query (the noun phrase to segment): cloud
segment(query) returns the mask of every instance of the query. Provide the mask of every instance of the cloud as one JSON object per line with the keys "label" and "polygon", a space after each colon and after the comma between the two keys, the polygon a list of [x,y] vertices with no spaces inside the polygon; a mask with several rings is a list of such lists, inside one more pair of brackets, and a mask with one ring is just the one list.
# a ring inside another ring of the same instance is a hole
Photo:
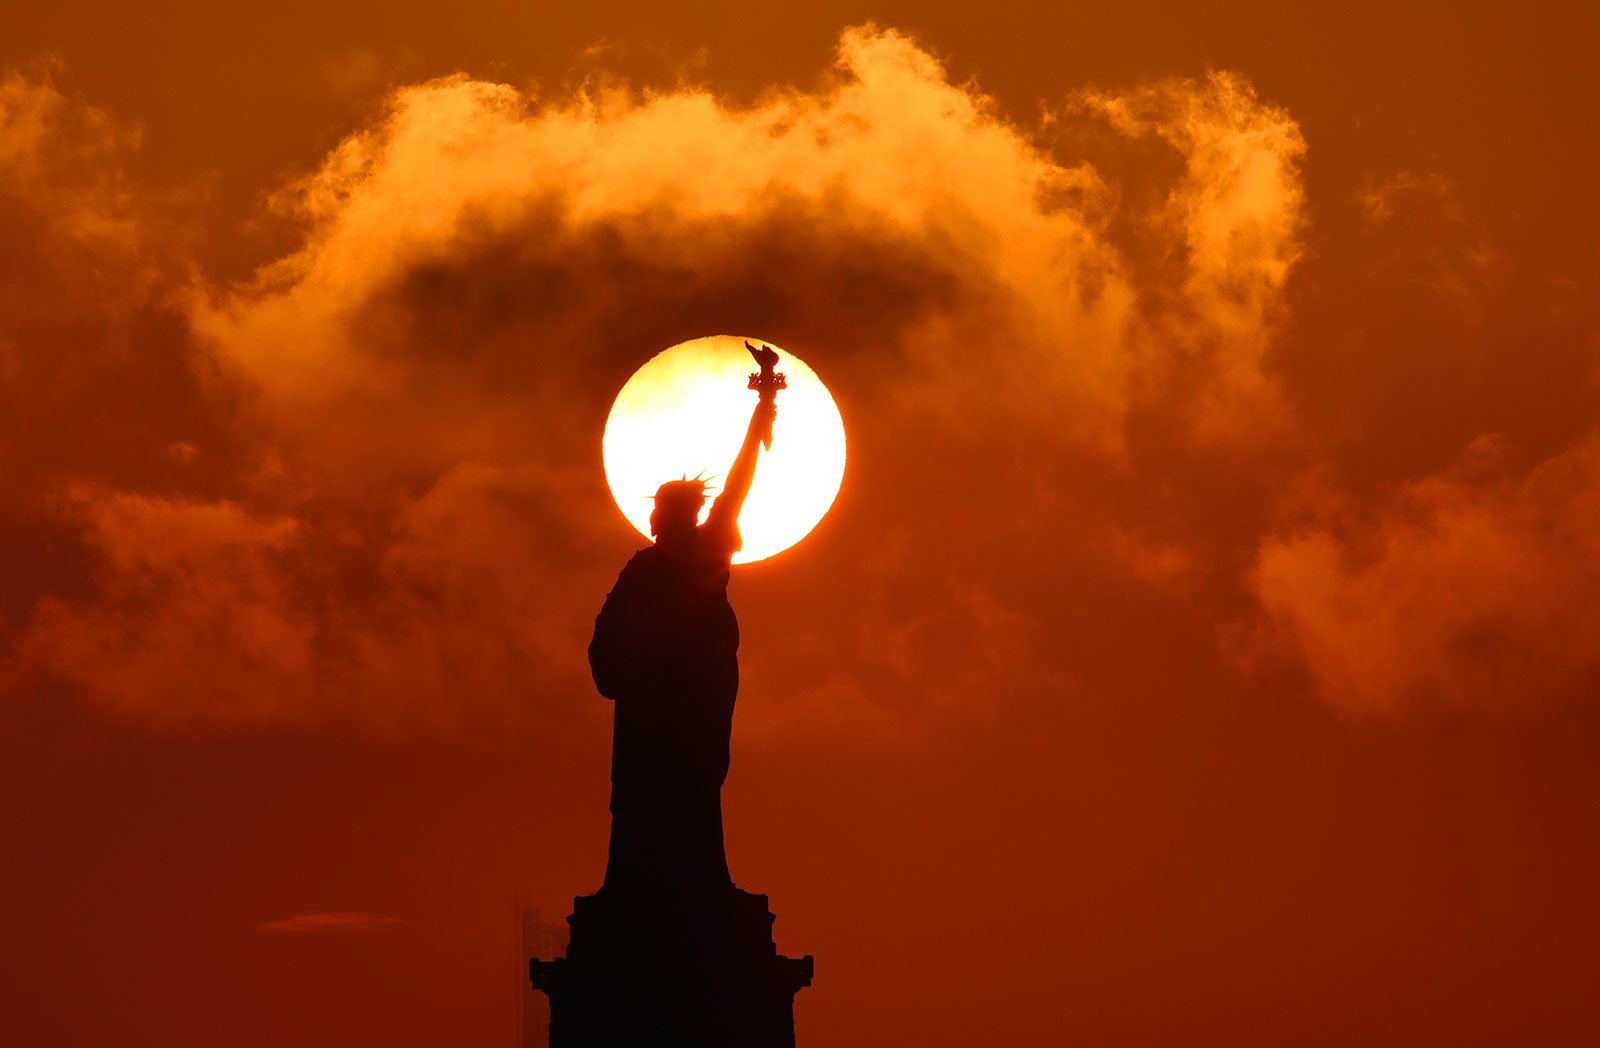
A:
{"label": "cloud", "polygon": [[1264,607],[1305,658],[1326,696],[1352,715],[1377,716],[1409,712],[1437,703],[1477,706],[1515,704],[1581,695],[1600,682],[1600,440],[1591,439],[1541,464],[1522,480],[1440,476],[1415,483],[1366,524],[1318,524],[1263,540],[1253,582]]}
{"label": "cloud", "polygon": [[1364,187],[1357,196],[1365,221],[1374,232],[1387,233],[1406,247],[1391,253],[1379,263],[1384,281],[1392,286],[1417,288],[1451,305],[1458,315],[1474,323],[1482,321],[1482,301],[1492,295],[1496,278],[1504,278],[1485,227],[1465,210],[1452,183],[1438,172],[1404,171],[1395,172]]}
{"label": "cloud", "polygon": [[[738,107],[697,88],[639,96],[620,87],[570,97],[534,100],[507,86],[454,77],[400,89],[381,123],[351,137],[282,199],[310,223],[306,247],[265,269],[256,285],[195,306],[195,325],[224,363],[256,382],[274,414],[293,417],[357,391],[371,404],[409,397],[408,361],[384,354],[361,307],[416,274],[519,239],[535,271],[524,273],[526,296],[560,316],[547,289],[586,281],[575,307],[614,300],[621,279],[671,281],[678,287],[637,288],[644,308],[673,308],[736,255],[744,268],[795,264],[796,251],[784,247],[802,225],[930,276],[925,309],[893,333],[902,346],[916,344],[936,371],[947,362],[1003,386],[1004,394],[1041,399],[1080,435],[1112,441],[1135,386],[1168,369],[1215,368],[1217,409],[1260,392],[1259,356],[1267,321],[1295,255],[1300,139],[1294,123],[1233,76],[1171,83],[1130,97],[1096,95],[1093,104],[1127,135],[1161,135],[1185,160],[1185,172],[1155,230],[1187,255],[1182,318],[1142,317],[1137,298],[1166,275],[1136,272],[1098,230],[1107,219],[1100,176],[1085,165],[1064,166],[1000,116],[975,88],[952,84],[936,61],[902,34],[869,28],[844,33],[834,80],[818,92],[778,91],[756,106]],[[573,353],[575,346],[530,338],[523,354]],[[562,335],[595,337],[595,317],[576,316]],[[858,290],[855,318],[879,307],[871,286]],[[1194,345],[1170,347],[1180,329],[1195,332]],[[784,287],[805,295],[805,282],[786,272]],[[1008,345],[1009,353],[974,351],[975,345]],[[470,352],[470,346],[438,346],[435,353]],[[591,271],[597,260],[628,271]]]}
{"label": "cloud", "polygon": [[[169,725],[353,724],[402,731],[589,696],[582,651],[590,616],[631,540],[601,482],[598,437],[611,395],[651,351],[716,330],[770,338],[799,352],[828,379],[846,414],[853,454],[841,502],[812,542],[793,608],[747,607],[786,646],[749,654],[750,680],[775,692],[775,719],[806,702],[882,724],[909,709],[988,708],[1003,695],[1051,688],[1120,643],[1078,609],[1097,600],[1165,602],[1230,630],[1269,621],[1341,707],[1377,713],[1406,709],[1422,694],[1479,702],[1519,673],[1557,692],[1589,671],[1591,643],[1565,579],[1592,579],[1580,487],[1551,480],[1588,469],[1591,421],[1576,394],[1532,395],[1542,378],[1593,370],[1586,307],[1512,280],[1444,177],[1392,171],[1344,197],[1353,221],[1315,229],[1300,169],[1308,147],[1295,118],[1233,73],[1071,94],[1040,128],[1022,128],[905,34],[866,25],[842,33],[835,66],[819,85],[736,102],[702,86],[643,92],[611,78],[545,97],[458,74],[408,85],[272,202],[301,240],[240,285],[217,281],[187,252],[183,217],[120,173],[138,137],[37,75],[0,81],[0,225],[13,234],[0,335],[0,541],[30,552],[6,593],[1,678],[12,691],[49,684],[116,716]],[[1486,479],[1440,469],[1440,456],[1484,431],[1527,434],[1547,465]],[[1505,362],[1531,316],[1553,372]],[[1317,513],[1281,496],[1302,476],[1317,476]],[[863,582],[835,614],[827,578]]]}
{"label": "cloud", "polygon": [[[855,416],[853,440],[890,449],[916,430],[973,436],[962,458],[999,453],[988,435],[1028,426],[1053,446],[1116,455],[1129,413],[1191,381],[1207,390],[1203,408],[1172,413],[1200,439],[1268,398],[1260,361],[1298,229],[1298,132],[1236,77],[1171,82],[1127,97],[1100,94],[1081,116],[1123,139],[1153,140],[1179,164],[1169,204],[1154,213],[1121,213],[1112,170],[1063,161],[901,32],[865,27],[843,33],[833,76],[813,92],[781,88],[746,106],[697,87],[642,93],[613,83],[547,99],[458,75],[395,90],[384,113],[275,198],[304,228],[303,244],[240,287],[215,286],[174,265],[154,301],[172,342],[138,352],[182,362],[180,410],[126,442],[144,472],[87,470],[74,461],[45,472],[29,501],[76,538],[79,586],[31,596],[10,669],[13,678],[66,680],[85,699],[128,715],[230,724],[371,717],[384,724],[449,721],[470,706],[505,706],[526,691],[582,692],[585,609],[603,589],[617,558],[594,446],[610,393],[649,352],[715,328],[778,339],[826,370],[840,395],[875,405]],[[838,671],[928,692],[978,690],[971,672],[931,672],[918,652],[972,626],[1022,661],[1031,618],[978,568],[950,581],[946,612],[907,620],[886,603],[862,629],[892,643],[859,645]],[[928,500],[896,469],[873,477],[874,517]],[[1135,224],[1167,247],[1157,267],[1123,250],[1110,229]],[[900,530],[908,554],[936,541],[936,517],[918,513]],[[46,86],[33,95],[41,113],[68,106]],[[104,411],[106,391],[83,390],[79,411]]]}
{"label": "cloud", "polygon": [[104,110],[69,99],[54,86],[51,75],[55,67],[48,65],[37,78],[12,70],[0,74],[0,193],[27,198],[65,241],[102,250],[122,252],[132,249],[140,234],[136,215],[120,173],[119,155],[138,146],[138,134],[121,126]]}
{"label": "cloud", "polygon": [[309,712],[297,698],[313,656],[313,627],[288,598],[288,575],[277,559],[293,555],[297,525],[288,519],[257,519],[229,502],[179,502],[126,494],[80,491],[69,497],[87,528],[91,545],[103,556],[103,587],[87,606],[50,596],[40,601],[16,649],[21,661],[45,666],[83,686],[98,701],[136,716],[153,701],[152,687],[161,687],[164,714],[257,722],[300,717]]}
{"label": "cloud", "polygon": [[1284,309],[1283,288],[1302,251],[1300,236],[1305,222],[1305,196],[1298,167],[1307,147],[1296,121],[1283,109],[1260,102],[1248,81],[1231,73],[1213,72],[1201,83],[1176,79],[1129,94],[1084,93],[1079,104],[1104,114],[1116,128],[1131,136],[1156,135],[1176,148],[1184,159],[1184,173],[1168,195],[1159,218],[1170,230],[1171,242],[1185,250],[1187,266],[1180,279],[1178,300],[1163,320],[1194,332],[1188,339],[1169,329],[1160,332],[1177,361],[1164,361],[1198,392],[1196,421],[1203,433],[1258,436],[1276,406],[1276,393],[1262,363]]}
{"label": "cloud", "polygon": [[180,442],[221,451],[229,445],[223,420],[230,411],[226,390],[205,391],[181,314],[165,302],[182,234],[159,208],[124,179],[122,161],[139,141],[104,112],[60,92],[47,71],[32,77],[15,72],[0,74],[0,267],[0,507],[0,547],[9,550],[8,585],[0,589],[0,647],[7,644],[41,598],[82,599],[92,590],[93,553],[85,547],[78,520],[63,518],[63,491],[73,485],[103,484],[131,490],[183,480],[204,491],[226,464],[218,459],[184,462],[166,450]]}
{"label": "cloud", "polygon": [[358,912],[339,911],[291,916],[276,920],[263,922],[257,926],[262,931],[299,934],[314,933],[362,933],[393,929],[404,923],[404,919]]}

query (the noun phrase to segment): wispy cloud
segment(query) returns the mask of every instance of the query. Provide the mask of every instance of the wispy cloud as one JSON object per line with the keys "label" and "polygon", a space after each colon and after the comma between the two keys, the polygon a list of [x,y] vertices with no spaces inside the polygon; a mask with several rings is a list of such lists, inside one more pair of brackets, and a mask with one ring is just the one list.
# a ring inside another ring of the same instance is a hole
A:
{"label": "wispy cloud", "polygon": [[300,914],[262,923],[257,926],[261,931],[289,933],[345,932],[361,933],[392,929],[405,922],[402,918],[358,912],[340,911],[309,914]]}

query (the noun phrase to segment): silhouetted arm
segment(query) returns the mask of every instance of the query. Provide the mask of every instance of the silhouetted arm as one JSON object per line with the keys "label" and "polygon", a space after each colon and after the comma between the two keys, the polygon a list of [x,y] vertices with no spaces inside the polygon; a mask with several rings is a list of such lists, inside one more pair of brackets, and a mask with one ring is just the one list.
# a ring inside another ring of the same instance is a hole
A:
{"label": "silhouetted arm", "polygon": [[736,535],[737,521],[753,481],[761,443],[769,439],[776,412],[774,396],[763,392],[752,414],[742,446],[727,475],[722,491],[714,502],[706,526]]}

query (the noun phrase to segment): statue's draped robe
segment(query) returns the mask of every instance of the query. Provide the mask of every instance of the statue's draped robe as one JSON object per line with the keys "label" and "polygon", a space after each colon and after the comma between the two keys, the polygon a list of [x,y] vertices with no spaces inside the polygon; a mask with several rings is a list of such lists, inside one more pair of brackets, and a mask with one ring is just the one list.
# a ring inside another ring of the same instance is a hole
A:
{"label": "statue's draped robe", "polygon": [[730,556],[739,543],[736,530],[707,523],[675,550],[655,545],[638,551],[624,568],[598,616],[588,658],[598,690],[615,703],[611,806],[612,832],[604,891],[627,894],[722,890],[730,886],[723,844],[720,793],[729,765],[729,736],[738,683],[738,625],[727,595]]}

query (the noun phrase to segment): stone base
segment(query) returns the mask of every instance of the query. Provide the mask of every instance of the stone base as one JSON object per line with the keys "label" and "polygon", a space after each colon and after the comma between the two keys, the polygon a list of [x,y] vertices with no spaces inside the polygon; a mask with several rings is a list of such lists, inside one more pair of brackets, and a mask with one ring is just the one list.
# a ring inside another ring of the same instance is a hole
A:
{"label": "stone base", "polygon": [[619,899],[600,894],[575,898],[567,956],[552,961],[530,960],[532,984],[551,1000],[550,1048],[630,1048],[634,1046],[693,1046],[697,1048],[794,1048],[793,995],[812,981],[812,956],[794,959],[778,955],[770,934],[773,920],[766,897],[731,889],[693,898]]}

